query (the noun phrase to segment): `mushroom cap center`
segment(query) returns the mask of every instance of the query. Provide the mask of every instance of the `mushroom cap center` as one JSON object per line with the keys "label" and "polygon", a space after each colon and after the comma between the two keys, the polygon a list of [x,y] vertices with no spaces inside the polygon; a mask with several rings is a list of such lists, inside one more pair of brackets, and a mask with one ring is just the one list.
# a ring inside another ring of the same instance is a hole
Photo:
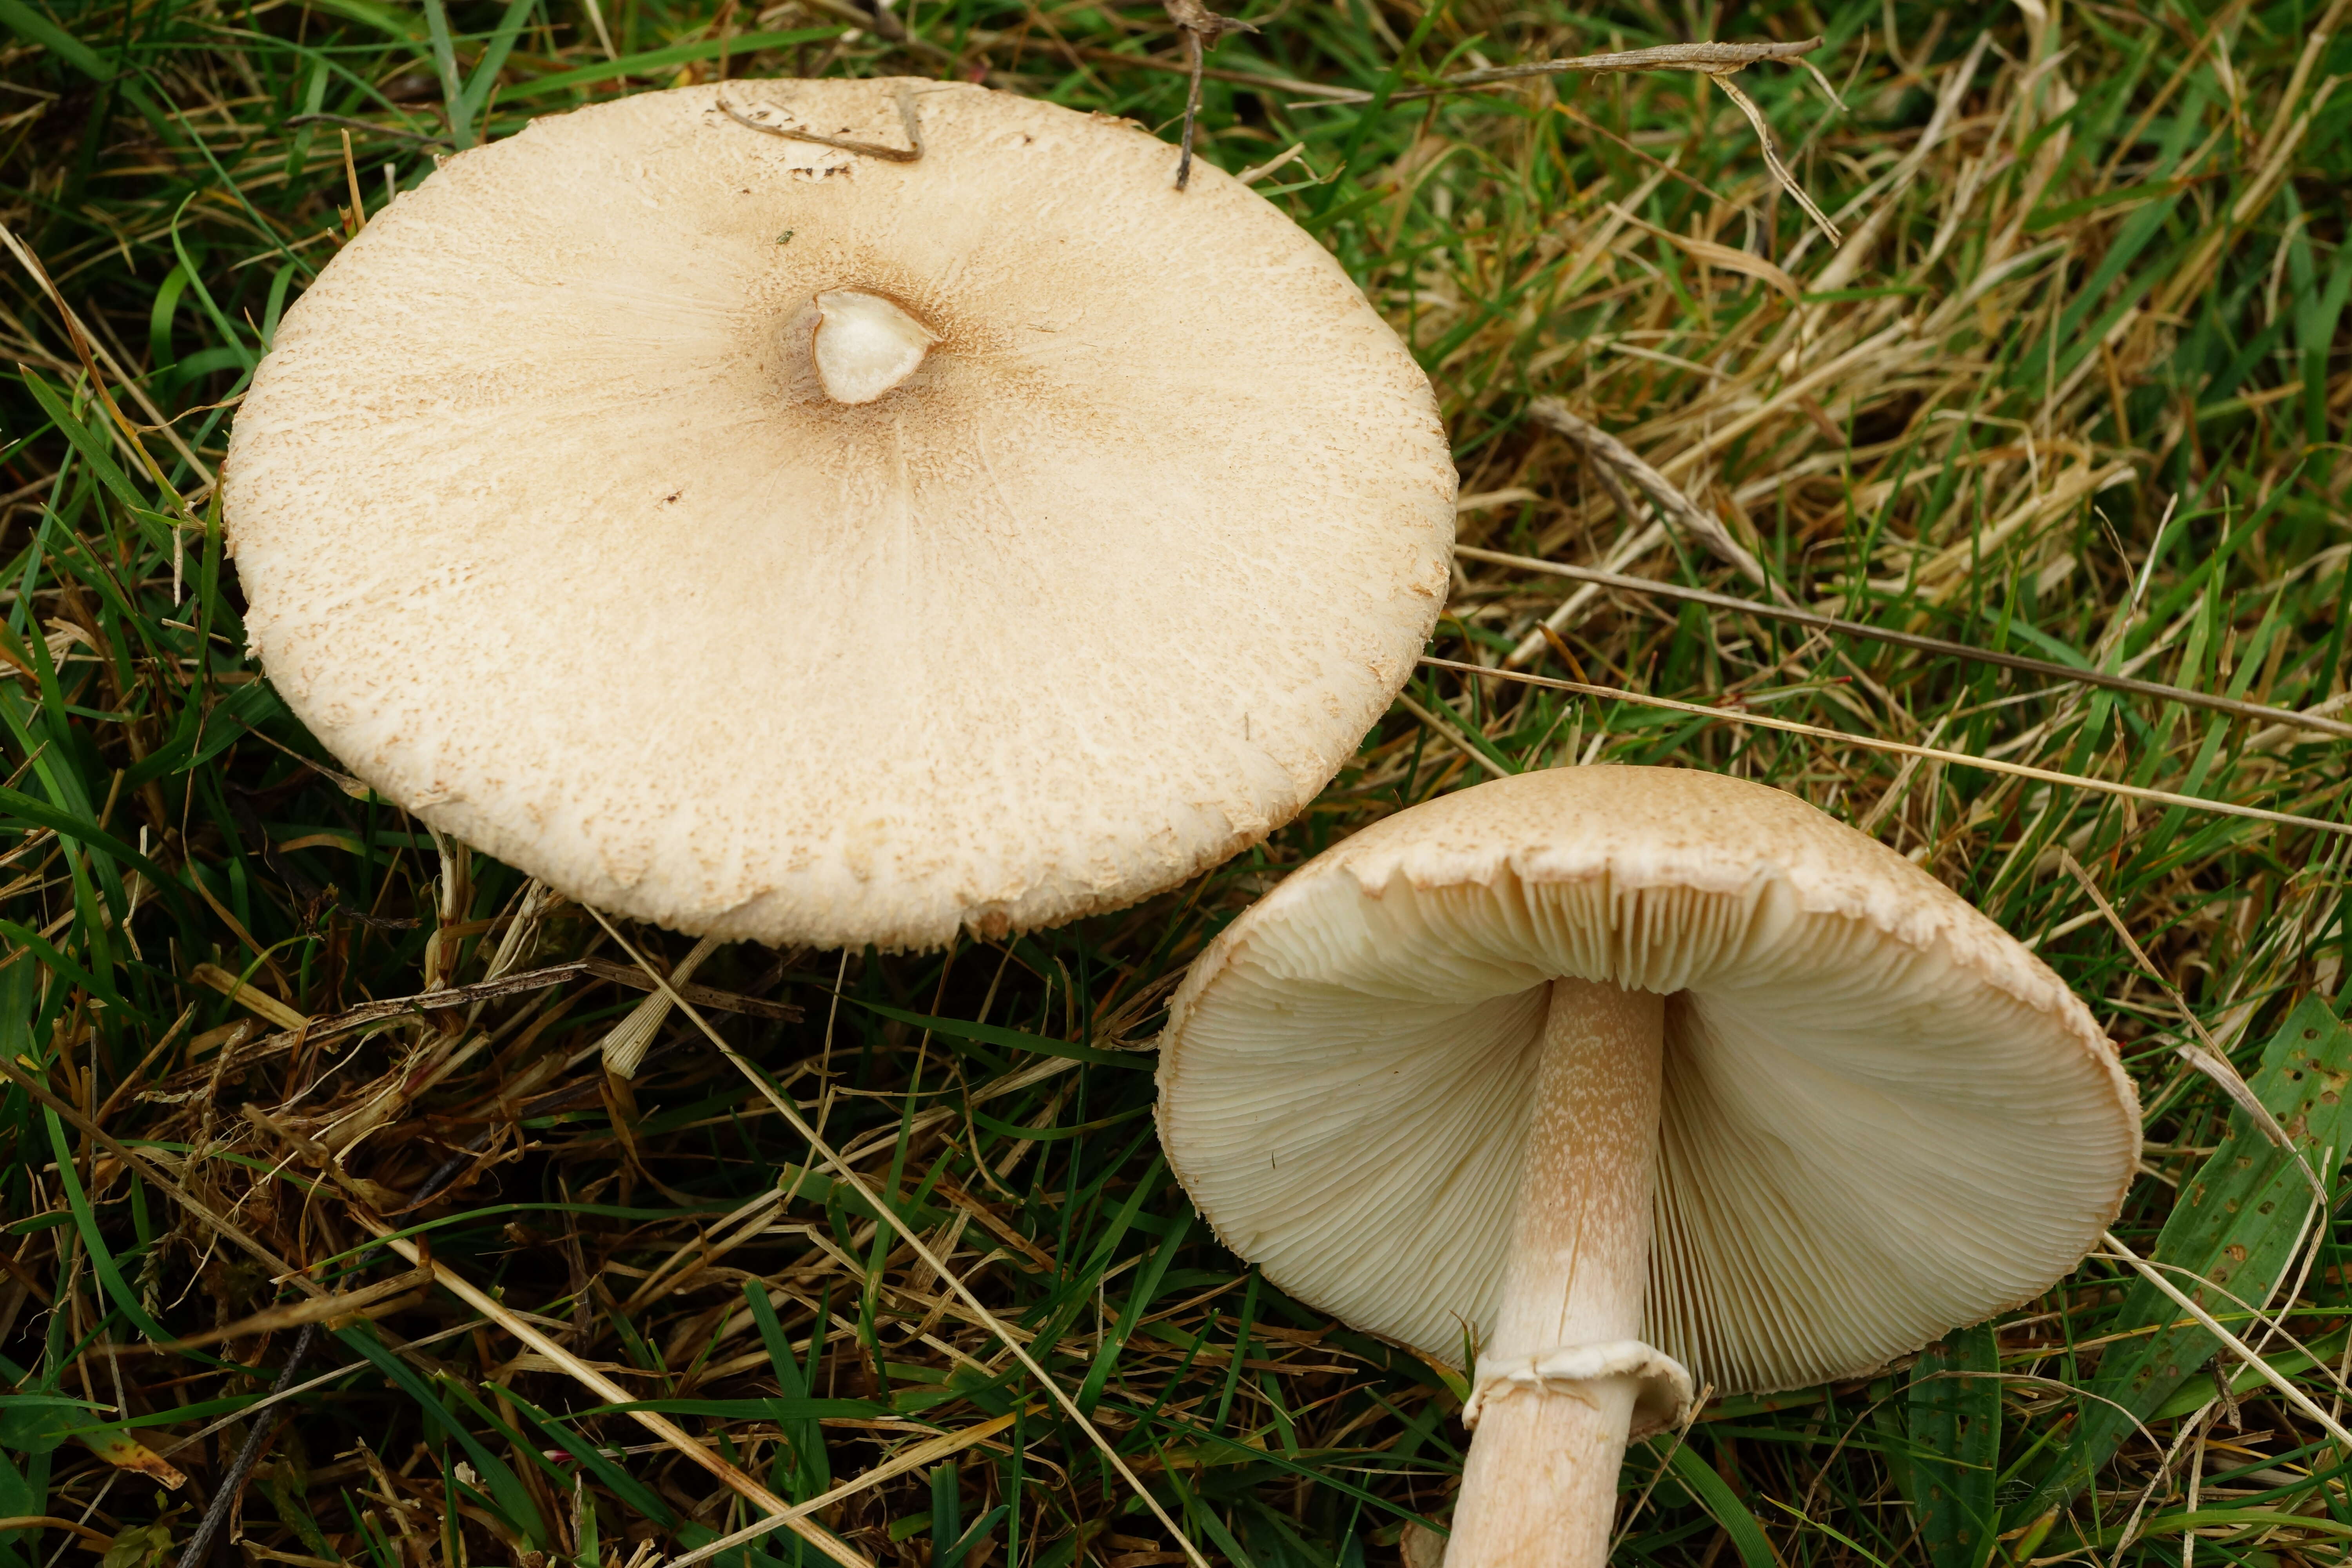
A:
{"label": "mushroom cap center", "polygon": [[820,317],[814,337],[814,364],[825,392],[835,403],[858,405],[878,400],[914,373],[939,335],[887,298],[846,288],[816,294],[814,302]]}

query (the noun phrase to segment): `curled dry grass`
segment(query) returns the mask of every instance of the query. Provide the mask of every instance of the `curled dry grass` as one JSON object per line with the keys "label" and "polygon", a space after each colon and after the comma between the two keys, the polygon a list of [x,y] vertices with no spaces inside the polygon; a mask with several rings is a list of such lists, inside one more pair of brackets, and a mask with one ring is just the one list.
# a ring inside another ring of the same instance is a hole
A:
{"label": "curled dry grass", "polygon": [[[593,97],[714,74],[909,71],[968,77],[1174,127],[1185,63],[1158,11],[948,0],[878,17],[839,0],[394,6],[373,0],[0,5],[0,216],[58,284],[53,301],[10,263],[0,558],[5,586],[0,1213],[0,1555],[24,1565],[109,1547],[108,1568],[176,1560],[221,1492],[237,1510],[210,1554],[269,1563],[652,1563],[741,1524],[748,1504],[638,1419],[691,1432],[726,1470],[798,1502],[866,1560],[1143,1568],[1202,1553],[1261,1566],[1427,1560],[1462,1458],[1456,1383],[1284,1299],[1211,1242],[1154,1152],[1149,1055],[1160,1002],[1192,952],[1286,868],[1380,814],[1486,776],[1577,761],[1681,762],[1788,786],[1917,858],[2038,947],[2105,1020],[2142,1082],[2151,1143],[2118,1237],[2145,1254],[2230,1108],[2173,1050],[2200,1033],[2245,1068],[2300,1001],[2337,996],[2347,950],[2343,837],[1870,750],[1885,739],[2344,823],[2343,741],[1465,558],[1433,654],[1494,672],[1425,671],[1324,798],[1266,845],[1174,895],[1067,930],[911,958],[719,948],[687,991],[750,1075],[669,1012],[634,1082],[600,1070],[600,1043],[646,1000],[631,949],[675,965],[686,941],[604,924],[346,785],[246,664],[209,488],[232,402],[287,302],[379,198],[449,149]],[[1714,37],[1829,40],[1818,58],[1847,108],[1781,65],[1746,73],[1797,177],[1852,237],[1833,252],[1770,180],[1739,110],[1704,78],[1662,74],[1389,101],[1431,74],[1692,37],[1689,16],[1462,3],[1272,6],[1213,54],[1201,143],[1330,242],[1429,367],[1458,442],[1465,545],[1683,582],[2297,710],[2344,712],[2347,568],[2347,5],[2021,5],[2013,16],[1869,3],[1725,12]],[[1622,1560],[1667,1563],[2338,1561],[2352,1527],[2338,1448],[2252,1373],[2189,1388],[2129,1432],[2055,1514],[2032,1489],[2082,1444],[2101,1361],[2148,1330],[2106,1258],[1979,1342],[1993,1447],[1912,1367],[1787,1397],[1725,1401],[1632,1458]],[[2338,1236],[2324,1225],[2277,1300],[2300,1353],[2273,1368],[2331,1403],[2347,1311]],[[1543,396],[1615,436],[1683,493],[1661,510],[1528,411]],[[1925,1500],[1940,1473],[2006,1510],[1962,1542]],[[1712,717],[1528,686],[1517,670],[1724,709]],[[1103,1447],[1024,1369],[1006,1341],[1046,1369]],[[779,1533],[748,1561],[819,1555]],[[381,1215],[415,1257],[373,1246]]]}

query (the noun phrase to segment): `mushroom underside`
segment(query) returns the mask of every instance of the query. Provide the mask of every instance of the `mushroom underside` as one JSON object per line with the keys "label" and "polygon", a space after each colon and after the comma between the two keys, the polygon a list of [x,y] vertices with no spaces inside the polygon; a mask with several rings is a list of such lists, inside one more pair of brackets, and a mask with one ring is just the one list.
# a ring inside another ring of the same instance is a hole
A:
{"label": "mushroom underside", "polygon": [[1667,996],[1656,1192],[1643,1337],[1721,1391],[1790,1388],[1860,1372],[2034,1294],[2073,1265],[2113,1209],[2136,1130],[2087,1025],[2022,1000],[1941,947],[1911,948],[1852,913],[1809,908],[1787,881],[1767,877],[1728,890],[1633,884],[1604,875],[1551,883],[1505,874],[1472,884],[1422,889],[1401,878],[1371,890],[1342,873],[1301,886],[1281,919],[1264,921],[1187,1008],[1163,1098],[1162,1123],[1179,1172],[1223,1238],[1288,1291],[1352,1323],[1459,1365],[1493,1328],[1550,981],[1563,975]]}

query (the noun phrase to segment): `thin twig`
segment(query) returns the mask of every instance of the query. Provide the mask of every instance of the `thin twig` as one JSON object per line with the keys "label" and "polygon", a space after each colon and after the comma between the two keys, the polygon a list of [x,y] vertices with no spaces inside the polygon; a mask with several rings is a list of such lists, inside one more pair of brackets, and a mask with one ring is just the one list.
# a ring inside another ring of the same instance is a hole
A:
{"label": "thin twig", "polygon": [[[2128,693],[2251,720],[2352,739],[2352,725],[2320,714],[2300,712],[2095,669],[2086,669],[1948,640],[1889,629],[1784,605],[1769,605],[1728,595],[1606,571],[1457,544],[1456,556],[1609,587],[1693,603],[1864,639],[2016,670],[2055,680]],[[1596,468],[1596,474],[1610,476],[1607,468]]]}
{"label": "thin twig", "polygon": [[[1554,398],[1535,398],[1528,406],[1533,419],[1570,438],[1600,464],[1616,469],[1649,495],[1668,528],[1676,530],[1733,566],[1748,580],[1780,593],[1778,585],[1769,584],[1759,562],[1731,533],[1721,520],[1692,500],[1678,487],[1613,436],[1575,414]],[[1624,492],[1603,478],[1604,487],[1631,519]]]}
{"label": "thin twig", "polygon": [[[278,1428],[278,1422],[257,1420],[214,1493],[212,1500],[179,1560],[179,1568],[192,1568],[205,1561],[214,1540],[243,1491],[247,1478],[269,1439]],[[279,1395],[291,1386],[316,1342],[320,1326],[306,1322],[270,1391],[270,1397]]]}
{"label": "thin twig", "polygon": [[[1673,45],[1483,68],[1445,77],[1435,82],[1391,93],[1387,101],[1393,103],[1562,74],[1600,75],[1653,70],[1681,69],[1718,77],[1760,61],[1790,58],[1816,50],[1825,41],[1819,36],[1793,42],[1741,44],[1708,43]],[[1370,102],[1375,95],[1370,90],[1354,89],[1317,101],[1346,106]]]}
{"label": "thin twig", "polygon": [[916,163],[923,156],[923,147],[911,89],[903,85],[897,89],[895,100],[909,145],[902,149],[874,143],[831,137],[759,121],[739,111],[720,90],[715,97],[715,104],[730,121],[751,130],[788,140],[806,142],[896,163]]}
{"label": "thin twig", "polygon": [[1831,729],[1742,710],[1682,701],[1615,688],[1424,656],[1418,661],[1423,666],[1481,678],[1498,679],[1827,740],[1864,748],[2009,774],[2053,784],[2106,794],[2171,807],[2203,811],[2352,837],[2352,823],[2336,822],[2210,798],[2192,796]]}
{"label": "thin twig", "polygon": [[1164,9],[1183,37],[1185,45],[1185,65],[1189,74],[1188,98],[1181,128],[1180,158],[1174,187],[1181,192],[1188,188],[1207,48],[1226,33],[1256,33],[1255,26],[1210,11],[1202,0],[1163,0]]}
{"label": "thin twig", "polygon": [[290,115],[281,123],[291,126],[320,123],[363,131],[427,145],[445,146],[452,145],[446,137],[435,136],[352,117],[325,112]]}

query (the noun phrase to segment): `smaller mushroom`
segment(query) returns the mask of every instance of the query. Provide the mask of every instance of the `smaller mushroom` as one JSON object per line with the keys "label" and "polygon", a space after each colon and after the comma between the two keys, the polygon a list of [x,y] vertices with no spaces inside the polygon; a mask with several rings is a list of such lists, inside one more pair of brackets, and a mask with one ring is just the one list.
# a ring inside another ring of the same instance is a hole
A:
{"label": "smaller mushroom", "polygon": [[1604,1563],[1625,1444],[1683,1417],[1696,1381],[1727,1393],[1782,1389],[1867,1372],[1948,1331],[2033,1298],[2072,1268],[2118,1210],[2138,1155],[2135,1090],[2086,1009],[2033,954],[1916,865],[1782,791],[1691,770],[1581,766],[1497,781],[1399,813],[1307,864],[1218,936],[1176,993],[1162,1047],[1158,1118],[1171,1165],[1223,1241],[1297,1299],[1453,1365],[1476,1345],[1464,1425],[1475,1428],[1448,1551],[1450,1567],[1594,1568]]}

